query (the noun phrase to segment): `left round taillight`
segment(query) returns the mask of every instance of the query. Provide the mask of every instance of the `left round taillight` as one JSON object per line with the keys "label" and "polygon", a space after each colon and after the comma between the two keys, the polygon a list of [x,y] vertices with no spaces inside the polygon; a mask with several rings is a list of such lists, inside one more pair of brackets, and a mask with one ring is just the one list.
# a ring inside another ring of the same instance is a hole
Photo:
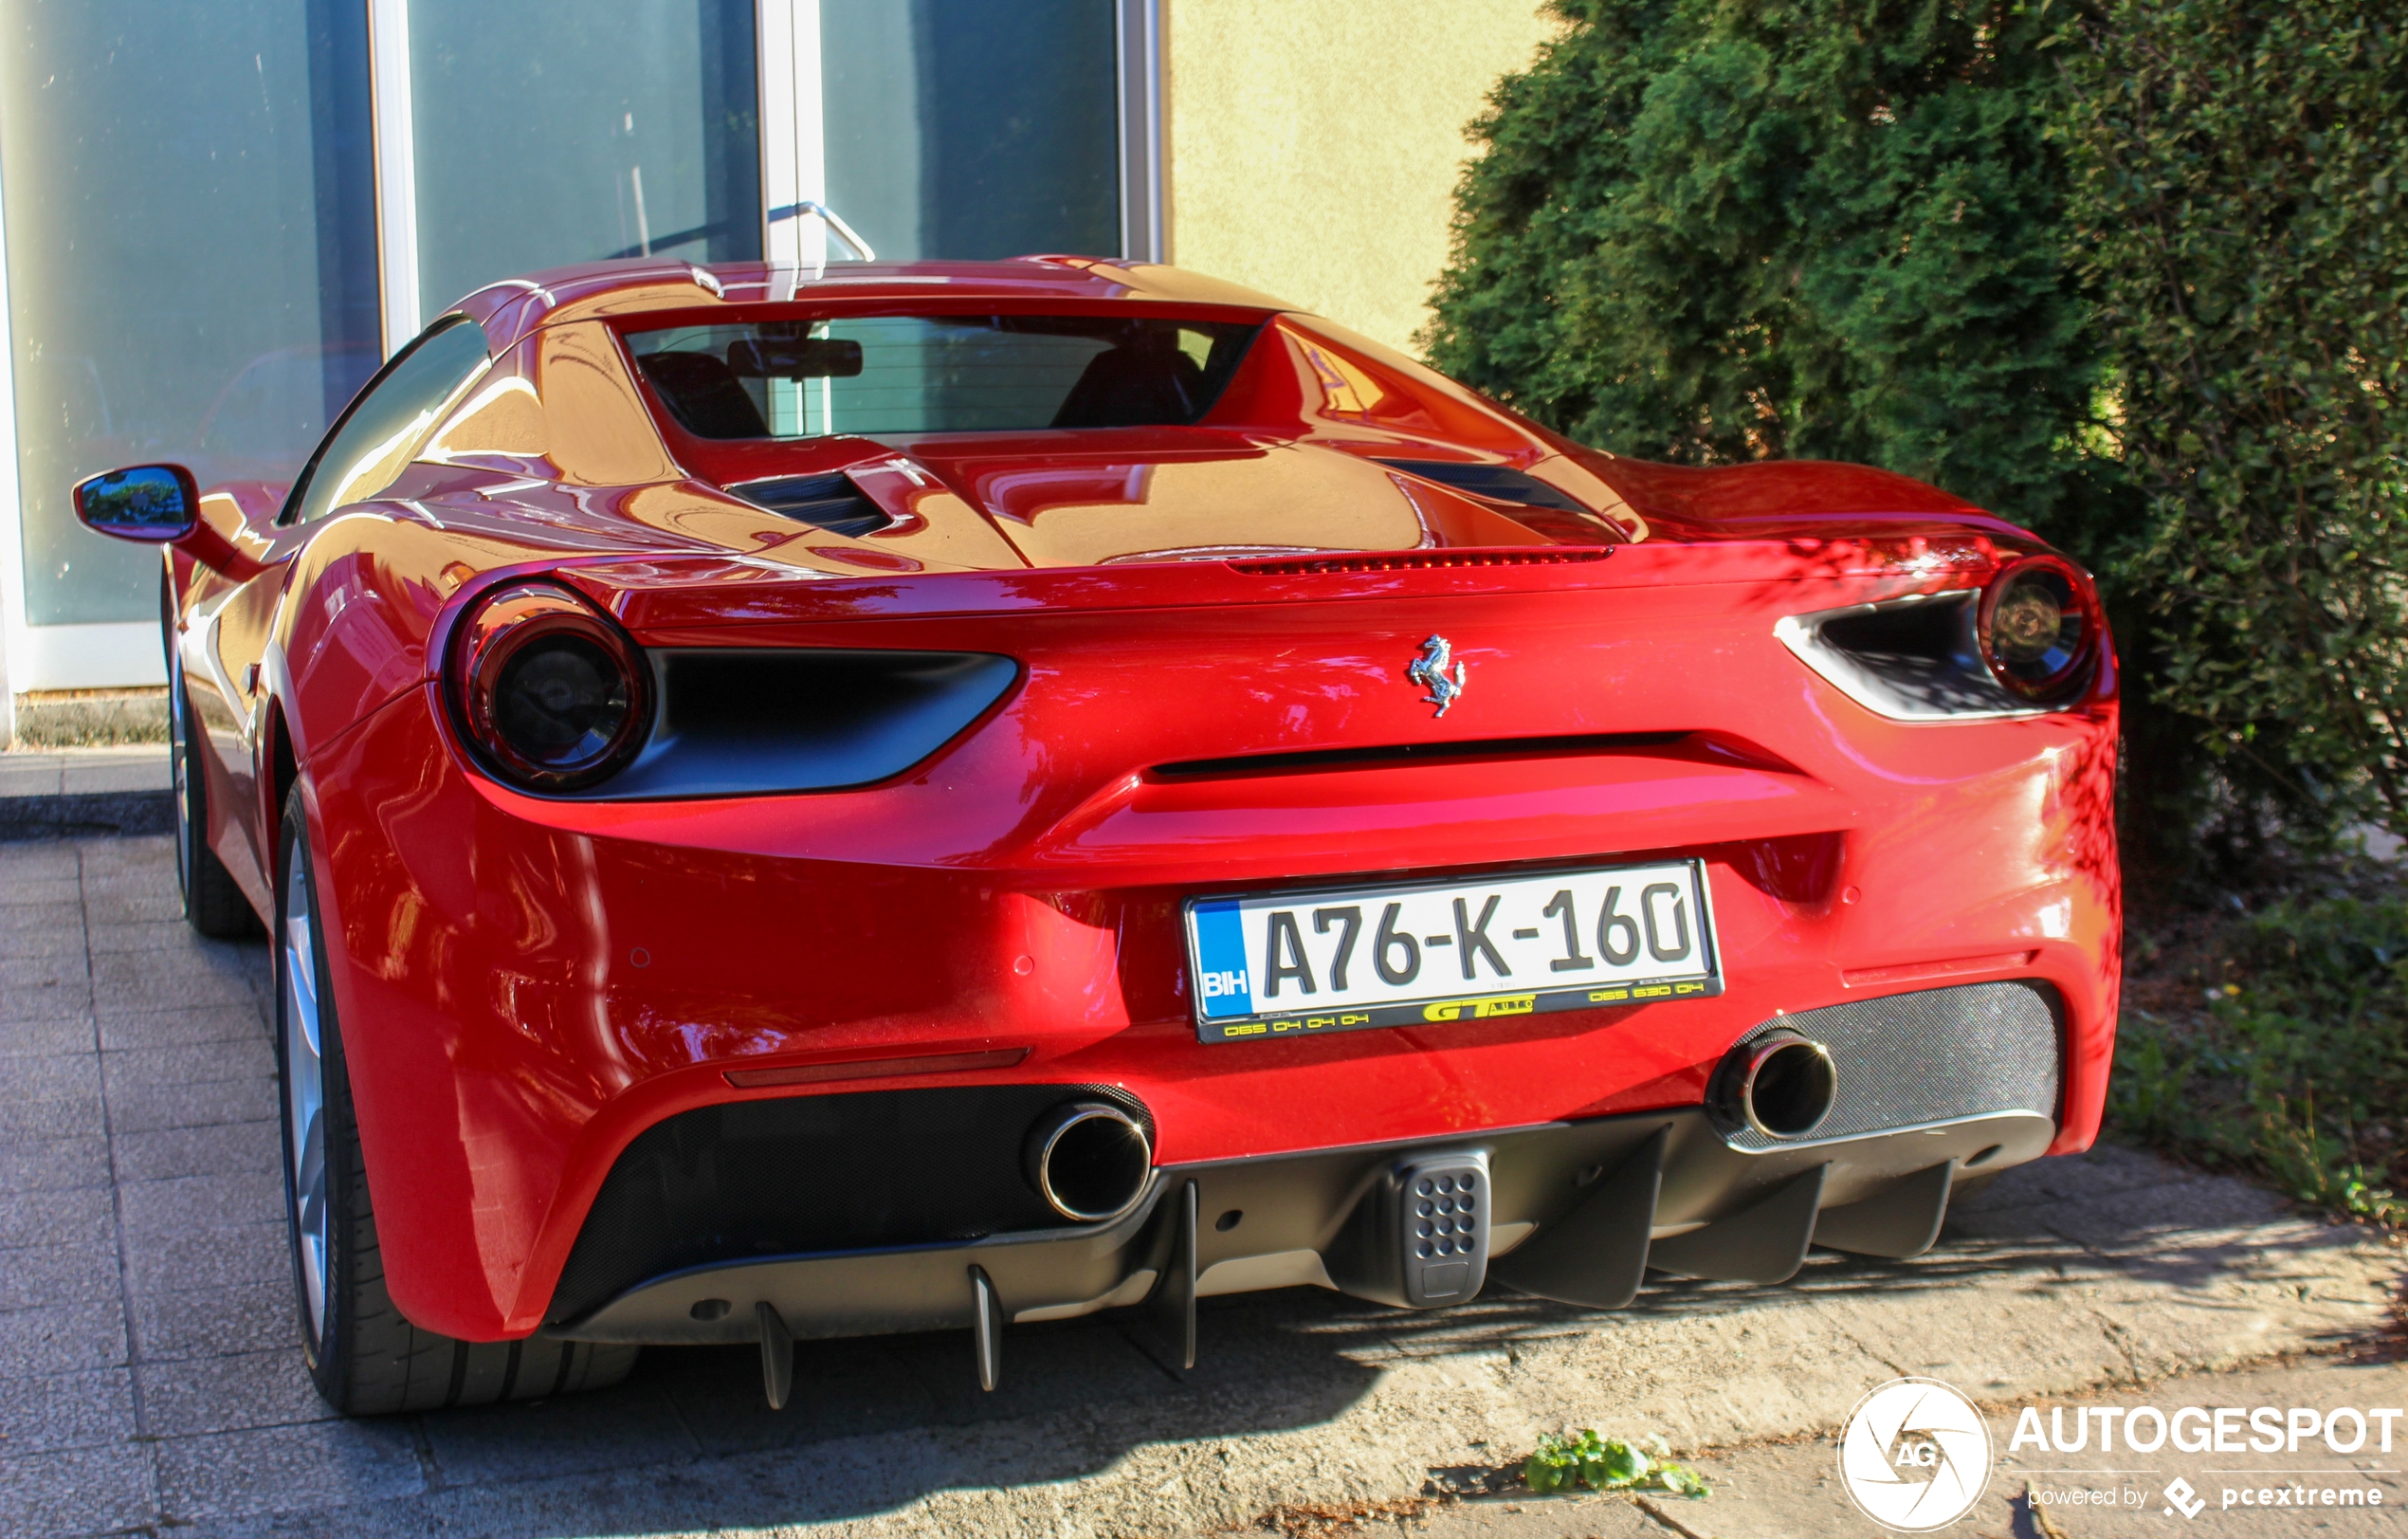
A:
{"label": "left round taillight", "polygon": [[2034,701],[2058,701],[2081,687],[2087,678],[2101,637],[2102,623],[2095,590],[2077,566],[2053,555],[2035,555],[2014,561],[2001,570],[1983,592],[1977,613],[1977,639],[1983,658],[1997,681],[2013,693]]}
{"label": "left round taillight", "polygon": [[500,587],[477,599],[455,638],[450,684],[465,737],[484,765],[506,781],[538,792],[568,791],[593,785],[623,768],[642,747],[652,717],[648,669],[639,648],[617,625],[563,589],[544,582]]}

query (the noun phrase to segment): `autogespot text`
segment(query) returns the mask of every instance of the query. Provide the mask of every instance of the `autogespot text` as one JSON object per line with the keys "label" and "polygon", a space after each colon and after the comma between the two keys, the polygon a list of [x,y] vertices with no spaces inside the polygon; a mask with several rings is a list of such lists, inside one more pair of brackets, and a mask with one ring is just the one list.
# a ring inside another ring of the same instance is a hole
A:
{"label": "autogespot text", "polygon": [[[2252,1407],[2054,1406],[2047,1410],[2027,1406],[2019,1412],[2008,1453],[2048,1455],[2177,1454],[2323,1458],[2391,1454],[2405,1413],[2399,1407]],[[2110,1468],[2035,1471],[2035,1475],[2123,1476],[2099,1487],[2032,1480],[2031,1499],[2036,1506],[2136,1508],[2162,1504],[2165,1513],[2192,1519],[2213,1505],[2219,1510],[2381,1508],[2384,1490],[2357,1476],[2397,1473],[2389,1469],[2205,1468],[2189,1472],[2161,1488],[2130,1479],[2146,1472]]]}

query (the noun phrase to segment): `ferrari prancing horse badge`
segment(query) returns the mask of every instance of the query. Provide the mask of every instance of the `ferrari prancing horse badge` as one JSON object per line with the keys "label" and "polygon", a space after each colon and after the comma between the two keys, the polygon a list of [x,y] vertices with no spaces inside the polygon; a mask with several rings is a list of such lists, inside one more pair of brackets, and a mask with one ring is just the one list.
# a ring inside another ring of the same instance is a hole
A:
{"label": "ferrari prancing horse badge", "polygon": [[1433,634],[1423,643],[1422,653],[1405,669],[1408,680],[1428,689],[1424,702],[1437,706],[1434,717],[1441,718],[1468,687],[1468,664],[1453,662],[1450,676],[1451,647],[1446,637]]}

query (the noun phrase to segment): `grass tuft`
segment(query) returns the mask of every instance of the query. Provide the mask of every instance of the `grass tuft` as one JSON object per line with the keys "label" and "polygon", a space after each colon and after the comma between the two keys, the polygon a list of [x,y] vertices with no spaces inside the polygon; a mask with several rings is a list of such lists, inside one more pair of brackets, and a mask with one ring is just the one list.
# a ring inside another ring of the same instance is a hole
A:
{"label": "grass tuft", "polygon": [[1573,1433],[1543,1435],[1522,1469],[1523,1483],[1536,1494],[1549,1494],[1583,1487],[1593,1491],[1659,1491],[1681,1496],[1703,1497],[1710,1494],[1707,1484],[1693,1469],[1669,1461],[1669,1448],[1658,1438],[1648,1448],[1620,1438],[1602,1438],[1591,1428]]}

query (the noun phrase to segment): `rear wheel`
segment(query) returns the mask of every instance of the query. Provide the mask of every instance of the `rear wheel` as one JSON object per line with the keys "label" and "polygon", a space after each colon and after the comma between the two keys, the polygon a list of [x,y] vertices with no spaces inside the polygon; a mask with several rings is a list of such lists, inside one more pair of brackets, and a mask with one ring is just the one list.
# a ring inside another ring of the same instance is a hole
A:
{"label": "rear wheel", "polygon": [[189,696],[172,625],[166,628],[169,681],[169,723],[177,875],[185,916],[195,932],[213,939],[238,939],[253,932],[256,917],[226,867],[209,847],[205,777],[197,758]]}
{"label": "rear wheel", "polygon": [[378,1237],[352,1105],[341,1035],[326,980],[325,938],[319,924],[316,882],[298,789],[283,808],[279,865],[280,922],[276,938],[277,1025],[288,1220],[304,1353],[316,1386],[331,1405],[348,1415],[377,1415],[538,1398],[617,1383],[632,1369],[639,1348],[536,1339],[487,1344],[464,1342],[418,1328],[402,1316],[388,1295]]}

